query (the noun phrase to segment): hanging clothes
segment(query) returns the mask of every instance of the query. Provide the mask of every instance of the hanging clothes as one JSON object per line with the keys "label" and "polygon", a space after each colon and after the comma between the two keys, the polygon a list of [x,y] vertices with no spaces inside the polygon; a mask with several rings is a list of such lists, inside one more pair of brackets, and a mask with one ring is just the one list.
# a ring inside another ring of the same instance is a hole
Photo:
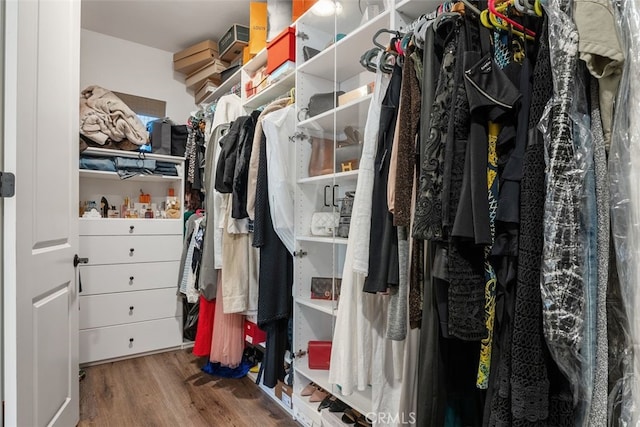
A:
{"label": "hanging clothes", "polygon": [[371,218],[373,181],[375,174],[374,167],[382,101],[389,84],[390,76],[377,69],[374,90],[369,107],[363,141],[363,149],[359,166],[359,173],[354,200],[350,229],[342,276],[341,292],[334,332],[328,383],[340,385],[340,390],[343,395],[351,395],[355,389],[365,390],[370,382],[372,348],[370,314],[375,313],[370,307],[376,296],[361,291],[368,268],[369,237]]}
{"label": "hanging clothes", "polygon": [[296,116],[295,103],[284,108],[265,115],[262,121],[263,128],[267,141],[266,151],[267,157],[267,175],[270,197],[269,205],[274,230],[292,256],[295,250],[294,217],[295,174],[296,166],[296,143],[291,138],[295,131]]}
{"label": "hanging clothes", "polygon": [[397,287],[399,282],[397,239],[397,231],[393,224],[393,215],[389,212],[387,200],[387,190],[390,161],[394,133],[396,124],[402,78],[402,68],[395,64],[392,74],[390,83],[382,103],[378,136],[378,144],[375,162],[375,171],[372,202],[377,208],[372,210],[370,234],[369,263],[368,274],[365,280],[364,288],[365,292],[376,293],[386,293],[390,286]]}
{"label": "hanging clothes", "polygon": [[255,214],[255,233],[260,236],[262,240],[258,242],[260,249],[260,266],[258,312],[258,326],[267,332],[267,350],[263,362],[264,384],[268,387],[275,387],[278,380],[284,379],[284,368],[282,363],[288,344],[288,322],[293,310],[292,288],[293,282],[293,258],[274,230],[271,215],[267,171],[266,138],[263,133],[260,147],[257,180]]}
{"label": "hanging clothes", "polygon": [[215,307],[215,321],[213,325],[213,332],[211,344],[211,348],[209,360],[213,363],[219,363],[224,366],[234,368],[241,364],[244,347],[244,316],[239,314],[226,314],[224,311],[224,304],[222,296],[222,289],[223,273],[219,269],[218,276],[217,296]]}

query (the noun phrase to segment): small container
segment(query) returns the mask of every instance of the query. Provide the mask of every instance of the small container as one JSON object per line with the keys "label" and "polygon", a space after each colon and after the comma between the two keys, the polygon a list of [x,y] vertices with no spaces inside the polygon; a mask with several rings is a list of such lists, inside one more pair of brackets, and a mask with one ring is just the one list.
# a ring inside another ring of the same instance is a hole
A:
{"label": "small container", "polygon": [[147,208],[147,209],[144,215],[144,218],[154,218],[154,214],[151,208]]}

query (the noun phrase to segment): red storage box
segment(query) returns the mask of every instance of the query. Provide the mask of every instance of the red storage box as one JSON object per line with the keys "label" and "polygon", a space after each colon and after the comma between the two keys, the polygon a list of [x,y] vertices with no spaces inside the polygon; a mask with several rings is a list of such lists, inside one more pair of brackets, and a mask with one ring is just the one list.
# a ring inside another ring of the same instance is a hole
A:
{"label": "red storage box", "polygon": [[274,39],[267,44],[267,66],[266,73],[270,74],[280,66],[288,61],[295,61],[296,52],[295,43],[295,27],[288,27]]}
{"label": "red storage box", "polygon": [[262,343],[266,341],[266,333],[257,326],[258,325],[245,319],[245,341],[251,344],[258,344]]}
{"label": "red storage box", "polygon": [[330,361],[332,345],[332,341],[308,341],[308,363],[309,369],[324,370],[330,370]]}

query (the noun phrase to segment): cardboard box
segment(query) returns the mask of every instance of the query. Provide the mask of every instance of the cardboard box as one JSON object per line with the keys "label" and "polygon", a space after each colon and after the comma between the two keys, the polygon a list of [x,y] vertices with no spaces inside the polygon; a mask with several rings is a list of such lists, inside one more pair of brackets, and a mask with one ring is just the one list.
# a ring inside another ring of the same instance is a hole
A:
{"label": "cardboard box", "polygon": [[278,379],[274,392],[275,396],[288,408],[292,408],[292,403],[293,387],[287,385],[282,381]]}
{"label": "cardboard box", "polygon": [[343,94],[338,97],[338,106],[344,105],[354,101],[360,98],[364,97],[373,92],[374,83],[373,82],[366,85],[360,87],[356,89],[350,91]]}
{"label": "cardboard box", "polygon": [[295,62],[296,54],[295,56],[296,46],[295,28],[291,27],[287,27],[283,32],[279,34],[276,38],[267,44],[267,74],[269,74],[286,62],[291,61]]}
{"label": "cardboard box", "polygon": [[238,24],[231,25],[231,27],[219,41],[219,46],[220,58],[225,61],[230,61],[232,60],[242,53],[243,47],[248,45],[249,39],[249,27]]}
{"label": "cardboard box", "polygon": [[201,51],[194,54],[178,60],[173,62],[173,67],[175,71],[180,72],[184,74],[189,74],[205,65],[218,57],[217,51],[210,49],[205,50]]}
{"label": "cardboard box", "polygon": [[215,59],[208,63],[204,66],[186,77],[185,84],[190,89],[194,89],[201,87],[204,81],[219,74],[228,67],[228,64],[218,59]]}
{"label": "cardboard box", "polygon": [[205,65],[213,59],[218,59],[218,45],[215,41],[209,40],[205,40],[192,46],[174,54],[173,56],[174,70],[185,74],[189,74]]}
{"label": "cardboard box", "polygon": [[215,41],[209,40],[205,40],[181,51],[173,54],[173,61],[175,62],[179,60],[202,51],[209,50],[213,50],[218,52],[218,45]]}
{"label": "cardboard box", "polygon": [[215,76],[214,76],[207,79],[200,87],[196,92],[194,96],[195,102],[197,104],[199,104],[221,84],[221,80]]}

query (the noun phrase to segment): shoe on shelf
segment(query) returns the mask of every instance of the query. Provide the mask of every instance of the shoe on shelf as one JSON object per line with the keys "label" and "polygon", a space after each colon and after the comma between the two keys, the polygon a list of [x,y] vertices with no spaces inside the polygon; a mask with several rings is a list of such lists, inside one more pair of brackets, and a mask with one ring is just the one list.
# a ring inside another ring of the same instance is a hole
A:
{"label": "shoe on shelf", "polygon": [[329,412],[331,412],[338,413],[343,412],[349,408],[349,406],[340,400],[336,398],[336,400],[330,404],[329,408]]}
{"label": "shoe on shelf", "polygon": [[344,423],[349,424],[356,424],[357,420],[362,416],[359,412],[352,408],[348,408],[344,410],[344,412],[342,418],[341,418]]}
{"label": "shoe on shelf", "polygon": [[365,416],[363,415],[361,415],[357,418],[356,423],[356,427],[371,427],[372,425],[371,421]]}
{"label": "shoe on shelf", "polygon": [[320,388],[319,388],[314,391],[310,397],[309,402],[311,403],[315,403],[322,402],[329,394],[324,390]]}
{"label": "shoe on shelf", "polygon": [[310,396],[316,391],[318,387],[312,382],[313,383],[309,383],[306,387],[305,386],[302,390],[300,394],[300,395],[305,397]]}
{"label": "shoe on shelf", "polygon": [[317,410],[319,412],[324,409],[329,408],[334,401],[337,400],[335,396],[329,394],[319,405]]}

